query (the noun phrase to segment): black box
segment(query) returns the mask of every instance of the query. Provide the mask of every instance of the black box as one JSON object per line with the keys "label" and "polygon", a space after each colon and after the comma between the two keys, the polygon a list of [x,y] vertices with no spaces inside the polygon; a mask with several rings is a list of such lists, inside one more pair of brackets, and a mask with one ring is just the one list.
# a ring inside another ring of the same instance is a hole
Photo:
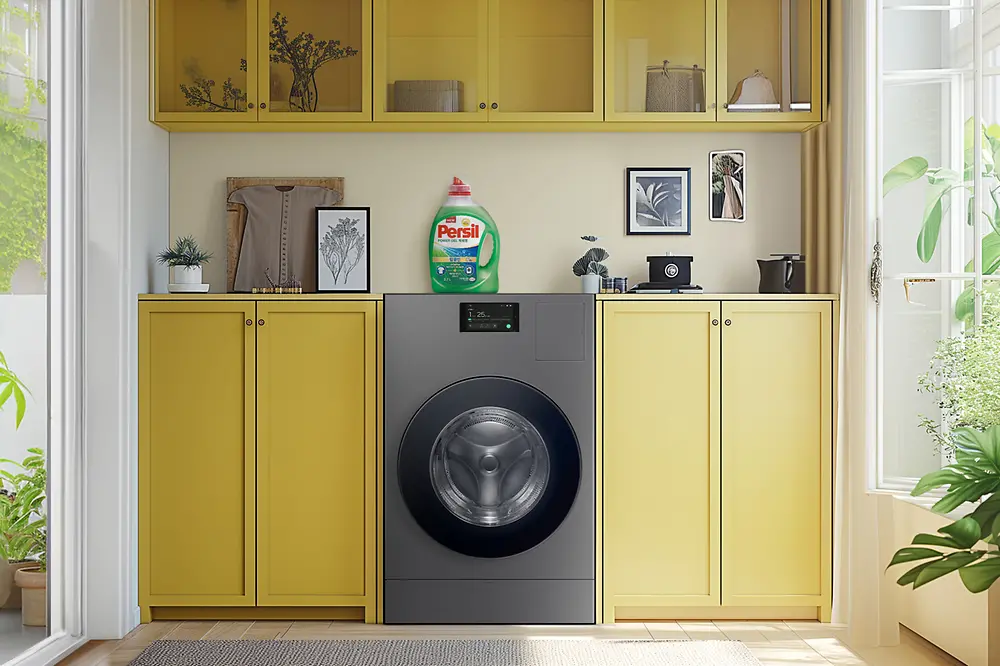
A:
{"label": "black box", "polygon": [[691,273],[692,256],[669,256],[648,256],[647,261],[649,265],[649,281],[666,286],[686,286],[692,284]]}

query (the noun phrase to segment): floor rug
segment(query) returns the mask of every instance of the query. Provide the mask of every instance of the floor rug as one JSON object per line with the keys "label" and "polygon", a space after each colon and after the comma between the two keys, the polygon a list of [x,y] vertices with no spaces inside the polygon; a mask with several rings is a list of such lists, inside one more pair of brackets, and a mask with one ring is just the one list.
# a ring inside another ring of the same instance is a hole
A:
{"label": "floor rug", "polygon": [[131,662],[131,666],[596,666],[761,666],[742,643],[735,641],[682,641],[559,639],[476,639],[454,640],[371,639],[363,640],[332,639],[325,640],[208,641],[156,640]]}

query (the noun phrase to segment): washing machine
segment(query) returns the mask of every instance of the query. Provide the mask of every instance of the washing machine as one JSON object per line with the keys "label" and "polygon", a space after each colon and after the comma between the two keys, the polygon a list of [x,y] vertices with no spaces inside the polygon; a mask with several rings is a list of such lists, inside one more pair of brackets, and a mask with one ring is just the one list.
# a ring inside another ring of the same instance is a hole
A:
{"label": "washing machine", "polygon": [[384,300],[384,622],[391,624],[592,624],[595,620],[595,383],[594,296],[582,295],[385,295]]}

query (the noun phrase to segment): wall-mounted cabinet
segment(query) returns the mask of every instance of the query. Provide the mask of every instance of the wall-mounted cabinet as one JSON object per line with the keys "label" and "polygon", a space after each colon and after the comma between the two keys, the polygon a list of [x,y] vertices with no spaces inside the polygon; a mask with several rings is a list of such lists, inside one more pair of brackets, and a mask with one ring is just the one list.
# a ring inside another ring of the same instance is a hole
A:
{"label": "wall-mounted cabinet", "polygon": [[617,131],[695,128],[800,130],[824,120],[825,0],[431,0],[152,0],[153,120],[173,130],[192,131],[325,131]]}

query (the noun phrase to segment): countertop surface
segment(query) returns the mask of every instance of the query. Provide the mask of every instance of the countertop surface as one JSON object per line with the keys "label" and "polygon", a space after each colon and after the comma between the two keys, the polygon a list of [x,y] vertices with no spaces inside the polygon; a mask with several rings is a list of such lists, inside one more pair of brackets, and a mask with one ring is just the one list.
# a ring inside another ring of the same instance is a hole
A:
{"label": "countertop surface", "polygon": [[[298,294],[255,294],[233,293],[169,294],[139,294],[139,301],[158,301],[162,300],[179,301],[252,301],[284,300],[339,301],[350,300],[361,301],[375,301],[382,300],[382,294],[344,294],[322,293]],[[840,300],[837,294],[769,294],[747,293],[706,293],[693,294],[596,294],[595,298],[599,301],[644,300],[691,300],[764,301],[831,301]],[[469,299],[475,299],[480,294],[468,294]],[[496,294],[514,296],[519,294],[502,294]]]}

